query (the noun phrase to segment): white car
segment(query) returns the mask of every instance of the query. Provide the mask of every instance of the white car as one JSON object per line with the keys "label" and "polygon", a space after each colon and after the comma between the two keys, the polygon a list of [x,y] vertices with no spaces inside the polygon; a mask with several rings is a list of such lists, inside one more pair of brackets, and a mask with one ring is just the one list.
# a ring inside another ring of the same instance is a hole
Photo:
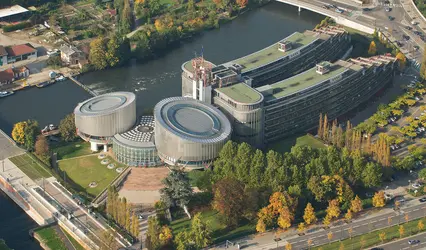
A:
{"label": "white car", "polygon": [[143,215],[142,214],[138,214],[138,218],[141,220],[144,219]]}
{"label": "white car", "polygon": [[336,12],[341,14],[342,13],[345,11],[339,8],[336,8],[335,10]]}
{"label": "white car", "polygon": [[414,189],[418,189],[422,186],[421,185],[417,183],[413,183],[415,184],[412,184],[412,186]]}

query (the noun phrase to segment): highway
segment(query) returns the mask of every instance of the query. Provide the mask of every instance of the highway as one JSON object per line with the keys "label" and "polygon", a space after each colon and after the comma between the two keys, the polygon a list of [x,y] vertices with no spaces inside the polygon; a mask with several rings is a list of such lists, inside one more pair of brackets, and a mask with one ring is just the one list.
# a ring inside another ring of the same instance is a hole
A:
{"label": "highway", "polygon": [[[308,245],[307,243],[309,239],[313,241],[313,246],[328,244],[329,242],[327,235],[331,231],[333,235],[332,241],[336,241],[340,239],[345,239],[350,237],[348,229],[352,228],[352,236],[355,236],[363,234],[376,230],[405,222],[405,216],[408,214],[409,221],[426,216],[426,203],[419,203],[416,199],[415,201],[409,201],[418,204],[413,206],[402,205],[400,211],[395,211],[392,209],[387,208],[388,212],[382,214],[372,218],[352,222],[348,224],[341,222],[327,230],[321,229],[319,231],[287,240],[292,245],[293,249],[299,250],[304,249],[308,249]],[[391,223],[388,224],[390,217]],[[404,245],[404,242],[399,243]],[[277,249],[282,249],[282,247]]]}
{"label": "highway", "polygon": [[[418,249],[425,249],[426,247],[426,232],[415,235],[400,240],[394,241],[383,245],[377,246],[384,249],[385,250],[399,250]],[[420,243],[411,245],[407,242],[410,240],[420,240]]]}

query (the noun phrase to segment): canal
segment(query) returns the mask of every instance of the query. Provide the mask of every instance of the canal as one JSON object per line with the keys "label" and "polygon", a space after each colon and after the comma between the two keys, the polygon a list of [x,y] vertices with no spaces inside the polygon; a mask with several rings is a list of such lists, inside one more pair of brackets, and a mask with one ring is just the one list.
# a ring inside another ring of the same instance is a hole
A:
{"label": "canal", "polygon": [[[193,58],[196,51],[199,55],[204,46],[204,58],[217,64],[237,58],[267,46],[295,32],[313,28],[323,18],[319,15],[309,12],[298,13],[297,9],[280,3],[272,3],[259,9],[247,12],[233,21],[224,25],[219,29],[206,32],[202,35],[184,43],[179,47],[172,50],[164,56],[143,64],[132,63],[124,67],[98,72],[94,72],[81,76],[80,81],[99,93],[114,91],[131,91],[136,93],[138,98],[138,110],[139,114],[152,108],[162,98],[181,95],[181,83],[180,70],[182,63]],[[65,81],[42,89],[32,88],[18,92],[14,95],[0,99],[0,128],[10,134],[13,126],[17,122],[28,119],[36,119],[42,127],[51,123],[56,124],[66,115],[72,112],[77,103],[91,96],[75,84],[69,81]],[[0,238],[5,239],[8,246],[14,249],[24,249],[28,250],[39,249],[37,242],[30,240],[27,231],[37,225],[19,207],[0,191]]]}

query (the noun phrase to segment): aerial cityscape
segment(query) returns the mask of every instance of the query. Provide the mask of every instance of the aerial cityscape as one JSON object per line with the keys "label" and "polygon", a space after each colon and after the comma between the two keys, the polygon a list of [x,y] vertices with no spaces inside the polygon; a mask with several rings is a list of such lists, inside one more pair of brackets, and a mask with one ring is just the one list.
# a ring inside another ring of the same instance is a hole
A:
{"label": "aerial cityscape", "polygon": [[159,250],[234,249],[263,250],[426,249],[426,3],[421,0],[215,0],[211,1],[125,0],[1,0],[0,9],[0,250],[73,250],[77,249],[98,250],[136,249]]}

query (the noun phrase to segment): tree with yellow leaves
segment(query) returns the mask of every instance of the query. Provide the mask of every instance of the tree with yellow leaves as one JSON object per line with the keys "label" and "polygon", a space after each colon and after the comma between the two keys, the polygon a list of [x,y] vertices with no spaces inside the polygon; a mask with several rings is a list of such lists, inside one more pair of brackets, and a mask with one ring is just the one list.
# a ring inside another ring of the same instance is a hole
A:
{"label": "tree with yellow leaves", "polygon": [[317,220],[314,210],[313,205],[312,207],[311,203],[308,203],[305,208],[303,218],[305,222],[308,226],[316,222]]}
{"label": "tree with yellow leaves", "polygon": [[399,67],[401,71],[402,70],[405,68],[406,64],[406,59],[405,55],[401,52],[399,52],[396,56],[397,59],[399,63]]}
{"label": "tree with yellow leaves", "polygon": [[350,222],[351,221],[353,216],[352,217],[352,213],[350,209],[348,209],[346,215],[345,213],[345,218],[347,222]]}
{"label": "tree with yellow leaves", "polygon": [[385,204],[385,199],[384,192],[382,191],[378,191],[380,192],[376,192],[372,199],[372,203],[374,207],[381,208],[379,207],[384,207],[386,203]]}
{"label": "tree with yellow leaves", "polygon": [[376,44],[374,41],[371,41],[368,52],[369,55],[375,55],[377,51]]}
{"label": "tree with yellow leaves", "polygon": [[331,232],[327,233],[327,237],[329,241],[329,245],[330,244],[332,239],[333,239],[333,233],[330,231]]}
{"label": "tree with yellow leaves", "polygon": [[154,25],[157,31],[161,33],[165,31],[166,27],[166,26],[162,20],[160,19],[156,19],[154,23]]}
{"label": "tree with yellow leaves", "polygon": [[343,242],[340,242],[339,250],[344,250],[345,248]]}
{"label": "tree with yellow leaves", "polygon": [[20,122],[16,123],[13,127],[12,133],[12,137],[16,142],[20,144],[24,144],[25,138],[25,129],[27,126],[27,122],[25,121]]}
{"label": "tree with yellow leaves", "polygon": [[418,225],[417,223],[417,227],[418,231],[423,231],[424,229],[424,225],[422,220],[419,220]]}
{"label": "tree with yellow leaves", "polygon": [[385,241],[386,237],[386,233],[383,231],[379,233],[379,238],[382,243]]}
{"label": "tree with yellow leaves", "polygon": [[305,228],[306,230],[305,223],[301,222],[300,224],[299,222],[298,229],[299,234],[304,234]]}
{"label": "tree with yellow leaves", "polygon": [[291,243],[287,242],[285,246],[285,249],[288,250],[292,250],[292,246]]}
{"label": "tree with yellow leaves", "polygon": [[159,238],[162,245],[165,245],[170,244],[173,237],[173,235],[171,229],[167,226],[166,225],[162,227],[159,234]]}
{"label": "tree with yellow leaves", "polygon": [[331,219],[339,217],[341,211],[340,210],[339,203],[337,199],[332,199],[334,200],[329,201],[329,205],[326,210],[327,215],[325,216],[328,217]]}
{"label": "tree with yellow leaves", "polygon": [[278,220],[277,222],[279,227],[281,227],[282,229],[286,229],[290,227],[291,227],[291,223],[294,219],[294,215],[292,215],[288,208],[289,207],[283,207],[279,213]]}
{"label": "tree with yellow leaves", "polygon": [[352,212],[357,213],[361,211],[362,211],[363,207],[362,206],[362,202],[358,195],[351,201],[351,206],[350,208]]}
{"label": "tree with yellow leaves", "polygon": [[402,238],[404,236],[405,230],[403,225],[400,225],[398,230],[399,232],[400,238]]}
{"label": "tree with yellow leaves", "polygon": [[259,219],[256,225],[256,230],[257,232],[264,233],[266,231],[266,227],[265,223],[263,219]]}

